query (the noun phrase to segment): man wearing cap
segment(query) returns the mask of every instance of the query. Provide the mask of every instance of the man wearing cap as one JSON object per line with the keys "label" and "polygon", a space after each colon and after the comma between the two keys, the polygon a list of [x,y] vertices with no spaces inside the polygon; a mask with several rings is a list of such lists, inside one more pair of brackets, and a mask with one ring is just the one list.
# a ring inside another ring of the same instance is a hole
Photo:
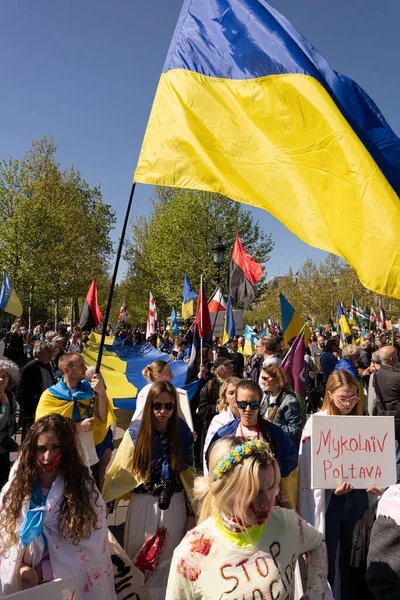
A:
{"label": "man wearing cap", "polygon": [[202,421],[205,434],[213,418],[217,413],[216,407],[219,397],[220,388],[222,384],[228,377],[232,375],[232,361],[224,357],[220,357],[215,362],[213,366],[214,377],[205,385],[201,391],[199,404],[198,408],[198,412]]}

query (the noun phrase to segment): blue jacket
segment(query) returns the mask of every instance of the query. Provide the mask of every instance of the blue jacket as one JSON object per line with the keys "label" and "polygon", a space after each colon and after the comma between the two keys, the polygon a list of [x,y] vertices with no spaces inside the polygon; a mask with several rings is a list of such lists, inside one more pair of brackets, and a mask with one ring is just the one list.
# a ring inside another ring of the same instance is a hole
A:
{"label": "blue jacket", "polygon": [[340,370],[348,372],[350,374],[358,381],[360,380],[360,377],[357,370],[356,366],[349,360],[345,358],[341,358],[337,363],[334,369],[334,371]]}
{"label": "blue jacket", "polygon": [[[193,435],[185,421],[179,418],[178,431],[180,449],[184,470],[194,465],[194,440]],[[162,464],[161,473],[162,479],[168,479],[171,477],[170,468],[170,458],[169,454],[165,452],[164,448],[161,442],[157,431],[155,431],[153,443],[151,473],[155,472]],[[141,421],[134,421],[129,428],[129,432],[134,445],[136,443]]]}
{"label": "blue jacket", "polygon": [[[298,452],[296,447],[282,428],[262,418],[259,418],[259,424],[261,432],[265,440],[269,442],[280,467],[281,477],[287,477],[291,472],[297,468],[298,460]],[[213,437],[209,445],[206,455],[207,465],[208,463],[209,455],[212,445],[219,439],[226,437],[233,437],[235,434],[240,421],[239,417],[220,428]]]}

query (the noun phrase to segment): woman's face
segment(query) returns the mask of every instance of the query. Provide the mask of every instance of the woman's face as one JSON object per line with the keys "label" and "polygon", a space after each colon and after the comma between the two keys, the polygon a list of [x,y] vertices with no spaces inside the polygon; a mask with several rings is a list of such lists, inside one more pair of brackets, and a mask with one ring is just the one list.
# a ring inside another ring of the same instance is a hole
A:
{"label": "woman's face", "polygon": [[347,385],[345,385],[338,388],[333,392],[328,392],[331,400],[342,415],[347,415],[351,413],[354,407],[359,400],[358,389]]}
{"label": "woman's face", "polygon": [[261,374],[261,378],[263,386],[264,391],[266,392],[270,392],[274,395],[275,394],[279,391],[279,385],[277,380],[263,370]]}
{"label": "woman's face", "polygon": [[35,458],[37,467],[45,473],[48,474],[57,472],[59,467],[62,456],[59,439],[56,433],[52,431],[49,431],[41,434],[38,438],[37,442]]}
{"label": "woman's face", "polygon": [[275,473],[273,465],[268,465],[259,469],[258,477],[259,489],[259,493],[249,506],[247,512],[247,521],[249,524],[262,525],[268,517],[270,511],[275,504],[275,500],[277,493],[279,490],[275,482]]}
{"label": "woman's face", "polygon": [[162,373],[158,373],[156,376],[156,381],[171,381],[173,377],[173,375],[170,367],[168,366],[167,366]]}
{"label": "woman's face", "polygon": [[7,372],[3,369],[0,369],[0,391],[3,392],[6,390],[9,383],[9,376]]}
{"label": "woman's face", "polygon": [[236,385],[231,383],[230,383],[227,388],[225,392],[225,395],[228,406],[232,412],[235,416],[239,416],[239,412],[237,406],[235,396],[236,389]]}
{"label": "woman's face", "polygon": [[153,400],[153,414],[155,423],[162,429],[166,427],[169,419],[170,419],[173,413],[174,407],[174,400],[168,392],[162,392]]}
{"label": "woman's face", "polygon": [[260,405],[260,399],[258,394],[254,391],[242,388],[239,388],[236,393],[236,402],[241,422],[246,427],[255,427],[257,424]]}

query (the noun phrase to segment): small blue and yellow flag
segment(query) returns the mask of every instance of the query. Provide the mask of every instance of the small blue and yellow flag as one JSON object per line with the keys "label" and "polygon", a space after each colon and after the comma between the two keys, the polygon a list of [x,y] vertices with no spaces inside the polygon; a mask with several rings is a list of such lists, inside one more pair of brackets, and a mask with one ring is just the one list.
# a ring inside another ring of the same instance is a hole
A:
{"label": "small blue and yellow flag", "polygon": [[257,342],[257,335],[254,333],[253,328],[246,324],[245,327],[245,341],[244,350],[243,352],[245,356],[250,356],[255,350]]}
{"label": "small blue and yellow flag", "polygon": [[232,338],[235,336],[236,332],[232,306],[232,302],[230,293],[228,293],[227,306],[226,311],[224,317],[224,328],[222,337],[221,344],[224,345]]}
{"label": "small blue and yellow flag", "polygon": [[354,267],[363,285],[377,293],[400,297],[400,254],[397,228],[387,225],[400,222],[400,142],[373,101],[357,83],[332,69],[315,48],[280,14],[264,0],[185,0],[160,79],[134,178],[136,182],[217,192],[234,200],[266,209],[306,243],[342,257]]}
{"label": "small blue and yellow flag", "polygon": [[185,272],[182,294],[182,318],[186,320],[193,316],[194,312],[193,304],[193,300],[198,297],[191,287],[189,279],[187,274]]}
{"label": "small blue and yellow flag", "polygon": [[4,269],[3,274],[2,286],[0,294],[0,307],[6,312],[19,317],[23,314],[23,308],[21,303],[9,279],[5,270]]}
{"label": "small blue and yellow flag", "polygon": [[[284,335],[284,347],[289,348],[288,342],[293,338],[298,336],[304,325],[304,321],[298,314],[293,307],[281,292],[280,294],[280,303],[281,311],[282,327]],[[305,330],[309,331],[308,326]]]}
{"label": "small blue and yellow flag", "polygon": [[338,319],[340,330],[340,339],[343,344],[348,343],[352,343],[352,333],[344,311],[343,306],[341,302],[337,301],[338,309],[337,317]]}

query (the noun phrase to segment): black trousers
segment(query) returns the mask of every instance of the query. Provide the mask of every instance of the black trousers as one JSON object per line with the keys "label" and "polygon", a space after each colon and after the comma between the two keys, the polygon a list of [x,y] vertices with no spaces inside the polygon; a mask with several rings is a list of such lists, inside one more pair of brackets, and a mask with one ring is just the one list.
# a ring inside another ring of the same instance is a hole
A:
{"label": "black trousers", "polygon": [[5,452],[0,454],[0,491],[6,482],[7,483],[9,475],[11,465],[10,464],[10,456],[9,452]]}

